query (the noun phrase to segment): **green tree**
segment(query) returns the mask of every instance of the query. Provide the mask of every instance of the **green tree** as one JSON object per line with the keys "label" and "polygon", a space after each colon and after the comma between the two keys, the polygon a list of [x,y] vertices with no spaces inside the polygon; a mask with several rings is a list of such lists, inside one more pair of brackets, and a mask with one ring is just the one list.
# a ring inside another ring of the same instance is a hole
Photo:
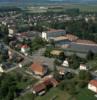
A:
{"label": "green tree", "polygon": [[77,56],[75,55],[77,54],[73,54],[73,55],[69,57],[69,61],[70,65],[71,68],[76,69],[79,67],[80,63],[79,57]]}
{"label": "green tree", "polygon": [[88,51],[87,56],[86,55],[87,60],[92,60],[94,56],[94,53],[92,51]]}
{"label": "green tree", "polygon": [[79,79],[82,80],[86,81],[87,83],[91,78],[92,77],[91,74],[87,71],[81,70],[79,73]]}

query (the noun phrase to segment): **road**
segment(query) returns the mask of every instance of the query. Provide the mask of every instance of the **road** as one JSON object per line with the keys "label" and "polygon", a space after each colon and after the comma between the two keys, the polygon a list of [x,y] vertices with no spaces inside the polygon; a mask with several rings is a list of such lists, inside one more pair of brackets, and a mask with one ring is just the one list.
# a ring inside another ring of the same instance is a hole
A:
{"label": "road", "polygon": [[79,70],[77,70],[69,68],[65,68],[66,73],[67,72],[70,72],[78,75],[79,74]]}
{"label": "road", "polygon": [[[32,57],[28,56],[30,57],[26,56],[23,55],[23,54],[11,48],[7,45],[3,43],[2,44],[6,47],[4,48],[9,49],[14,53],[24,58],[24,60],[20,63],[24,66],[28,64],[28,63],[32,62]],[[13,67],[6,71],[5,72],[7,73],[13,70],[14,70],[19,67],[18,63],[17,65]]]}

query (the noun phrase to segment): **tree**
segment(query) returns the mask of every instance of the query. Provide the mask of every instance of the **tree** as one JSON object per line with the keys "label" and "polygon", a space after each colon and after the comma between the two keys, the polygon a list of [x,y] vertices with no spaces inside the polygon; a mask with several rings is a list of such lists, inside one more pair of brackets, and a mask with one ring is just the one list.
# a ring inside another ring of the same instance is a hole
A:
{"label": "tree", "polygon": [[58,71],[56,66],[54,66],[54,74],[53,74],[55,79],[59,81],[60,81],[60,77],[61,78]]}
{"label": "tree", "polygon": [[57,66],[61,65],[61,61],[60,61],[57,59],[54,60],[54,65],[58,65]]}
{"label": "tree", "polygon": [[52,38],[50,41],[50,43],[54,48],[55,46],[55,42]]}
{"label": "tree", "polygon": [[71,68],[76,69],[79,67],[80,63],[79,57],[77,56],[75,55],[77,54],[72,54],[74,55],[70,56],[69,60],[70,66]]}
{"label": "tree", "polygon": [[92,60],[94,56],[94,53],[92,51],[88,51],[87,56],[86,55],[87,60]]}
{"label": "tree", "polygon": [[58,59],[62,60],[63,61],[66,57],[64,53],[65,52],[61,52],[58,57]]}
{"label": "tree", "polygon": [[91,74],[87,71],[81,70],[79,73],[79,79],[81,80],[85,80],[83,81],[88,82],[91,78]]}

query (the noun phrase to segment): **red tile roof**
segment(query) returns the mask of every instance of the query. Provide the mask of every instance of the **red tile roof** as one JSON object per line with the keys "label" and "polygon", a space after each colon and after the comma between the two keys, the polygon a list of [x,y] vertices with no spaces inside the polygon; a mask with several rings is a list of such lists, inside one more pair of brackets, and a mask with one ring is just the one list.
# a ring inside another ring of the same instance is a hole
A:
{"label": "red tile roof", "polygon": [[26,45],[22,45],[21,48],[29,48],[29,46],[25,44]]}
{"label": "red tile roof", "polygon": [[35,92],[39,92],[45,89],[46,88],[45,84],[41,83],[39,84],[38,84],[34,86],[33,85],[33,89]]}
{"label": "red tile roof", "polygon": [[44,80],[44,84],[46,85],[50,85],[57,86],[58,84],[59,83],[55,80],[57,79],[55,79],[52,77],[53,78],[48,78]]}
{"label": "red tile roof", "polygon": [[97,80],[92,80],[88,83],[90,84],[96,87],[97,87]]}

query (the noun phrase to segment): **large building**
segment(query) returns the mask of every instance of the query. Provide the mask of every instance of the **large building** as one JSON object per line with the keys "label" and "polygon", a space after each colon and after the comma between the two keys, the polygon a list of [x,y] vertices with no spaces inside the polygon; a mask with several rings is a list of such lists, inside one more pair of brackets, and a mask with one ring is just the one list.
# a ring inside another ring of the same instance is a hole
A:
{"label": "large building", "polygon": [[42,38],[43,38],[48,41],[57,37],[64,36],[65,36],[66,32],[65,30],[60,30],[62,29],[57,30],[53,29],[52,30],[44,32],[42,32]]}

